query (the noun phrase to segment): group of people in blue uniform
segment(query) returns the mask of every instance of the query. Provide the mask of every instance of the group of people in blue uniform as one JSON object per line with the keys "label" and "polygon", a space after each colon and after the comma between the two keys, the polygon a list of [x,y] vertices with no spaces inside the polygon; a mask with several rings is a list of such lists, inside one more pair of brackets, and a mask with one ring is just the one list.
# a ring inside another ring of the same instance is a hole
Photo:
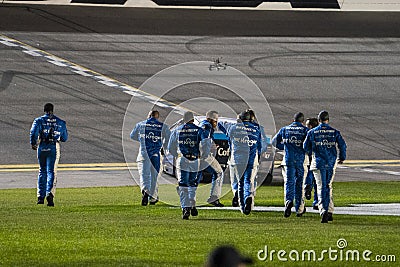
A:
{"label": "group of people in blue uniform", "polygon": [[[169,126],[159,120],[161,114],[156,110],[151,110],[147,119],[136,124],[130,135],[131,139],[139,141],[140,145],[137,159],[143,206],[156,204],[159,200],[157,178],[161,175],[163,150],[174,156],[178,183],[177,191],[179,196],[183,219],[199,215],[196,206],[196,192],[202,171],[207,171],[213,176],[208,203],[218,207],[224,207],[220,201],[223,178],[223,170],[215,156],[214,133],[218,131],[226,135],[229,141],[230,154],[228,163],[230,171],[231,185],[233,193],[232,206],[239,206],[242,213],[248,215],[254,207],[255,181],[261,155],[267,148],[267,140],[263,127],[258,124],[253,110],[246,110],[238,114],[236,122],[218,121],[218,111],[208,111],[204,120],[198,126],[194,122],[194,114],[188,111],[183,114],[183,123],[171,132]],[[333,206],[332,186],[336,165],[342,163],[346,158],[346,144],[339,131],[329,126],[329,113],[321,110],[317,119],[313,118],[305,120],[303,113],[296,113],[291,124],[280,129],[272,140],[272,144],[279,149],[284,150],[284,157],[282,161],[282,172],[284,179],[285,203],[284,217],[290,217],[293,205],[299,218],[305,213],[304,198],[311,199],[311,188],[316,188],[313,206],[319,209],[323,224],[332,221]],[[60,154],[60,143],[68,140],[68,134],[65,122],[53,114],[54,106],[48,102],[44,107],[44,115],[35,119],[30,130],[30,141],[32,149],[36,150],[40,167],[38,179],[37,204],[43,204],[46,198],[48,206],[54,206],[54,201],[56,178],[56,169]],[[339,156],[335,148],[339,147]]]}
{"label": "group of people in blue uniform", "polygon": [[229,162],[232,185],[234,192],[233,204],[239,207],[245,215],[249,215],[254,204],[254,196],[255,190],[254,181],[257,173],[259,160],[263,149],[266,149],[266,143],[265,133],[255,120],[254,112],[249,109],[240,113],[236,122],[218,122],[218,111],[207,111],[205,119],[196,126],[193,113],[189,111],[183,114],[183,122],[171,133],[167,125],[159,121],[159,111],[151,111],[147,120],[137,123],[131,134],[131,138],[140,142],[140,150],[137,161],[140,175],[142,195],[142,205],[146,205],[150,199],[150,204],[157,202],[157,178],[160,174],[160,158],[161,148],[169,152],[175,158],[176,173],[178,180],[178,193],[182,210],[182,218],[187,220],[191,216],[198,216],[196,205],[196,192],[202,171],[209,172],[212,176],[210,196],[207,202],[218,207],[223,207],[219,200],[223,181],[223,170],[215,156],[215,145],[213,140],[215,132],[221,132],[228,137],[231,156]]}
{"label": "group of people in blue uniform", "polygon": [[[305,118],[303,112],[296,113],[291,124],[280,129],[278,133],[272,138],[272,144],[277,148],[284,151],[284,156],[282,162],[282,173],[284,180],[285,204],[284,217],[289,217],[293,206],[295,207],[296,215],[300,218],[306,211],[304,204],[304,198],[311,199],[311,192],[314,182],[317,193],[314,199],[313,207],[319,210],[321,217],[321,223],[327,223],[333,220],[333,208],[334,210],[332,185],[337,164],[342,164],[346,157],[346,144],[340,132],[329,125],[329,113],[326,111],[321,111],[318,115],[317,119],[313,118],[307,119],[306,125],[304,125]],[[337,152],[337,147],[339,150],[339,155]]]}

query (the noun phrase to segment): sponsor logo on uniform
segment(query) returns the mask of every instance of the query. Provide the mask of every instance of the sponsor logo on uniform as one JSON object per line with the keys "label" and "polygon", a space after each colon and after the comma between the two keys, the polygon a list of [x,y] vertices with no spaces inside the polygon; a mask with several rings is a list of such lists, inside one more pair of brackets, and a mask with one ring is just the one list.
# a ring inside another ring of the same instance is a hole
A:
{"label": "sponsor logo on uniform", "polygon": [[252,140],[247,136],[241,138],[239,137],[234,138],[234,141],[246,144],[250,147],[251,147],[257,143],[257,140]]}
{"label": "sponsor logo on uniform", "polygon": [[156,136],[153,132],[150,132],[146,134],[140,134],[140,137],[143,138],[150,140],[154,142],[157,142],[161,140],[161,137],[160,136]]}
{"label": "sponsor logo on uniform", "polygon": [[190,145],[188,146],[193,147],[195,146],[197,142],[193,140],[192,140],[189,138],[188,138],[184,140],[180,140],[179,139],[178,144],[185,145]]}
{"label": "sponsor logo on uniform", "polygon": [[331,148],[335,146],[336,144],[336,142],[329,142],[328,140],[324,139],[324,140],[319,142],[315,142],[317,146],[324,146],[328,148]]}
{"label": "sponsor logo on uniform", "polygon": [[296,136],[292,136],[290,139],[288,138],[283,139],[284,144],[285,143],[294,144],[297,146],[302,146],[303,141],[302,140],[298,140]]}

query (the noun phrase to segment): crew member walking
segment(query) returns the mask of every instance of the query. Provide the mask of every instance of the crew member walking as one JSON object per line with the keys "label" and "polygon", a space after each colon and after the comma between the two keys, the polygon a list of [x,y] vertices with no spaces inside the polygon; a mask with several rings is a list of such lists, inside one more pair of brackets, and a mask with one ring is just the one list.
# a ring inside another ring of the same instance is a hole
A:
{"label": "crew member walking", "polygon": [[161,172],[161,151],[162,147],[166,148],[170,137],[170,131],[168,125],[165,124],[159,121],[160,114],[156,109],[149,112],[148,119],[141,122],[137,123],[130,135],[131,139],[141,142],[137,159],[138,169],[140,177],[140,183],[142,195],[142,200],[141,202],[142,206],[147,206],[150,199],[150,205],[155,205],[158,201],[158,183],[157,185],[158,178]]}
{"label": "crew member walking", "polygon": [[44,204],[45,197],[47,201],[47,206],[54,206],[54,201],[57,178],[57,167],[60,156],[60,142],[66,142],[68,138],[68,134],[65,121],[64,121],[53,114],[54,109],[54,105],[50,103],[44,104],[44,115],[35,119],[33,122],[30,132],[30,143],[33,150],[37,150],[37,155],[39,163],[39,171],[37,187],[37,198],[38,196],[37,204]]}
{"label": "crew member walking", "polygon": [[[346,158],[346,152],[347,146],[339,131],[333,128],[329,124],[329,113],[326,111],[321,111],[318,116],[319,125],[309,131],[303,145],[304,148],[307,153],[311,153],[312,157],[310,168],[313,172],[317,184],[318,198],[318,206],[321,217],[321,223],[326,223],[333,220],[332,214],[334,208],[332,187],[333,179],[337,163],[341,165]],[[339,154],[338,156],[336,146],[339,150]]]}
{"label": "crew member walking", "polygon": [[198,211],[196,208],[196,192],[198,184],[198,173],[200,170],[200,158],[201,154],[200,147],[204,144],[202,142],[205,138],[203,130],[194,124],[194,116],[192,112],[189,111],[184,113],[183,119],[184,124],[178,127],[172,132],[168,147],[169,152],[176,158],[176,172],[178,179],[178,193],[180,198],[180,202],[182,210],[182,219],[188,220],[191,214],[193,216],[198,216]]}

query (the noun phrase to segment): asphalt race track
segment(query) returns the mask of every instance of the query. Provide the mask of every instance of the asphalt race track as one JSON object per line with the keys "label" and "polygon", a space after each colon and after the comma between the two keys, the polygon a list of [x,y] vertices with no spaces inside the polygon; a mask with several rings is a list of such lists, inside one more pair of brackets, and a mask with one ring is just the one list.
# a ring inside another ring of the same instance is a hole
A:
{"label": "asphalt race track", "polygon": [[[36,157],[29,144],[29,130],[33,119],[42,114],[43,103],[54,102],[56,114],[67,121],[70,139],[62,148],[62,163],[112,163],[125,161],[121,141],[122,124],[131,95],[114,87],[113,83],[118,82],[134,89],[157,72],[180,63],[196,61],[210,61],[219,57],[230,66],[241,71],[256,83],[268,101],[278,128],[290,122],[294,113],[301,111],[308,116],[316,116],[323,108],[330,112],[332,125],[341,131],[348,144],[348,159],[358,163],[373,160],[394,160],[360,166],[354,165],[346,167],[346,175],[354,180],[367,174],[377,178],[398,179],[400,158],[400,127],[397,122],[400,111],[400,16],[396,13],[350,12],[328,12],[238,11],[118,9],[95,7],[0,5],[0,154],[0,164],[36,164]],[[238,112],[243,106],[235,96],[212,86],[189,85],[176,88],[168,92],[160,91],[151,93],[173,103],[180,103],[196,97],[211,97],[223,101]],[[144,116],[147,111],[137,108],[136,117]],[[197,106],[197,112],[203,113],[209,108],[205,105],[203,110]],[[161,108],[166,115],[169,108]],[[267,129],[272,135],[276,129]]]}

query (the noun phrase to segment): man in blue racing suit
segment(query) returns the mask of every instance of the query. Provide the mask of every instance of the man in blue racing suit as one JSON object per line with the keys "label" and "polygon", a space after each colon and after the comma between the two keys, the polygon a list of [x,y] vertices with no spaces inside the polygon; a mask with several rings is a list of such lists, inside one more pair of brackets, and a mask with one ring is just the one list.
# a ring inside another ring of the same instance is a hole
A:
{"label": "man in blue racing suit", "polygon": [[62,120],[53,114],[54,108],[53,104],[48,103],[44,105],[45,115],[39,117],[34,120],[30,131],[30,143],[33,150],[37,150],[37,155],[39,163],[39,171],[37,189],[37,195],[38,199],[37,204],[44,204],[45,197],[47,201],[47,206],[54,206],[54,199],[57,179],[56,172],[58,163],[60,156],[60,142],[66,142],[68,138],[68,134],[65,121]]}
{"label": "man in blue racing suit", "polygon": [[[264,127],[258,123],[255,114],[254,110],[248,108],[247,113],[248,111],[251,117],[251,121],[255,126],[259,127],[261,135],[261,145],[262,143],[261,154],[268,152],[267,151],[268,143],[268,139],[265,133]],[[232,200],[232,206],[235,207],[239,206],[238,191],[237,193],[238,187],[238,180],[239,178],[235,176],[234,167],[230,168],[231,174],[230,172],[231,184],[232,191],[234,195],[234,196]],[[254,183],[254,187],[256,188],[257,187],[256,180],[255,178]]]}
{"label": "man in blue racing suit", "polygon": [[[329,115],[327,111],[321,111],[318,116],[319,125],[309,131],[303,145],[306,152],[312,155],[312,159],[310,168],[313,172],[317,184],[318,198],[318,205],[321,217],[321,223],[326,223],[333,220],[332,215],[334,206],[333,205],[332,183],[337,163],[342,164],[346,157],[346,152],[347,146],[339,131],[328,125],[329,121]],[[339,155],[337,155],[336,145],[339,150]]]}
{"label": "man in blue racing suit", "polygon": [[139,152],[137,157],[138,169],[140,177],[140,183],[142,195],[142,206],[147,206],[150,199],[150,205],[155,205],[158,201],[158,186],[157,184],[158,178],[161,172],[161,150],[163,146],[166,150],[170,135],[169,126],[159,121],[159,111],[154,110],[149,113],[148,119],[141,122],[137,123],[130,135],[131,139],[135,140],[140,142]]}
{"label": "man in blue racing suit", "polygon": [[309,129],[303,125],[304,119],[303,113],[299,112],[294,115],[293,122],[289,125],[282,128],[279,131],[274,137],[272,141],[272,144],[279,149],[284,149],[284,157],[282,161],[282,174],[284,179],[285,197],[285,206],[284,217],[289,217],[291,214],[291,209],[295,201],[295,209],[298,217],[302,216],[305,211],[303,195],[303,189],[305,169],[304,163],[305,157],[305,152],[303,148],[303,142]]}
{"label": "man in blue racing suit", "polygon": [[239,114],[238,123],[226,123],[225,126],[230,142],[230,149],[231,153],[229,162],[231,170],[230,174],[239,178],[238,187],[238,193],[240,209],[243,214],[249,215],[252,209],[255,193],[255,179],[257,172],[261,153],[262,143],[261,145],[262,140],[260,128],[251,121],[251,114],[247,110]]}
{"label": "man in blue racing suit", "polygon": [[[183,124],[175,129],[172,133],[169,141],[168,148],[169,152],[176,158],[176,172],[178,179],[178,193],[180,198],[180,202],[182,210],[182,219],[186,220],[189,219],[190,215],[194,216],[198,216],[198,211],[196,208],[196,192],[198,184],[198,173],[200,170],[200,158],[202,153],[200,149],[203,144],[205,137],[202,129],[194,124],[194,116],[192,112],[189,111],[184,113],[183,118]],[[203,154],[208,155],[207,151]]]}
{"label": "man in blue racing suit", "polygon": [[[205,139],[204,146],[208,146],[204,148],[204,149],[210,152],[208,155],[202,155],[201,168],[212,175],[212,179],[209,199],[207,201],[208,203],[217,207],[225,207],[219,200],[221,194],[223,179],[223,170],[221,166],[215,157],[212,150],[217,150],[211,148],[215,147],[214,138],[214,134],[217,130],[221,130],[221,134],[225,133],[225,129],[220,129],[222,125],[218,123],[218,111],[208,111],[206,114],[206,119],[202,121],[199,125],[203,130]],[[199,176],[201,176],[203,172],[199,172]]]}

